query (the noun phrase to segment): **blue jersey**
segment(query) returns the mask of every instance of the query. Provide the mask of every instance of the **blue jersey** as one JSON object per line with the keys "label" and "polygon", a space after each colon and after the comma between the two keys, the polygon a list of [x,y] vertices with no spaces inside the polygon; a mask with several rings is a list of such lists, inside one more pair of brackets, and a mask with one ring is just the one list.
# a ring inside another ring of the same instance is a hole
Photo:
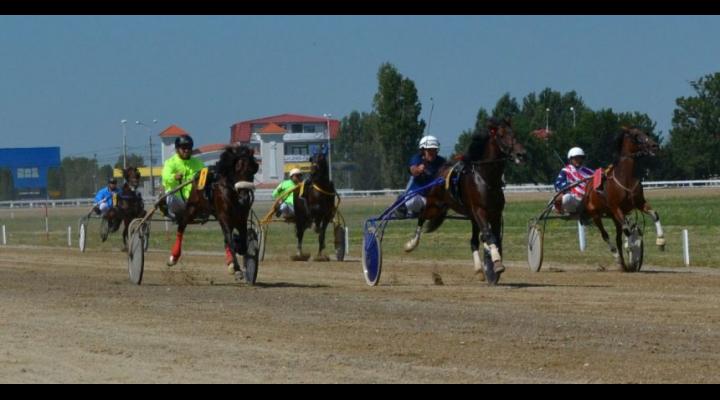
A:
{"label": "blue jersey", "polygon": [[114,191],[110,191],[109,188],[105,187],[105,188],[101,189],[96,195],[94,200],[96,204],[99,204],[103,202],[107,202],[110,205],[112,205],[112,199],[113,193],[120,193],[119,188]]}
{"label": "blue jersey", "polygon": [[[413,177],[409,190],[414,190],[430,183],[436,178],[439,171],[446,163],[446,159],[438,155],[433,162],[429,163],[424,161],[421,154],[415,154],[408,163],[408,167],[417,166],[421,164],[425,164],[425,170],[423,174]],[[422,195],[426,195],[429,190],[428,188]]]}

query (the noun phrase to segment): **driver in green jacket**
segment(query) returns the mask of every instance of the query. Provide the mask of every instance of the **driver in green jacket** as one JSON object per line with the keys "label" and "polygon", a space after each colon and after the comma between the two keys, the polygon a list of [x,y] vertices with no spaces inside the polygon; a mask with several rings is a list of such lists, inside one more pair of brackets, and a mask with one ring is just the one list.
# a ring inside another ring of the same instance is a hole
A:
{"label": "driver in green jacket", "polygon": [[[203,162],[199,159],[192,157],[192,152],[194,144],[193,139],[188,135],[176,137],[175,144],[176,154],[165,162],[162,174],[162,183],[166,193],[176,188],[185,182],[194,178],[205,166]],[[191,193],[192,185],[186,185],[182,189],[166,198],[168,216],[174,219],[177,214],[185,211],[185,203]]]}

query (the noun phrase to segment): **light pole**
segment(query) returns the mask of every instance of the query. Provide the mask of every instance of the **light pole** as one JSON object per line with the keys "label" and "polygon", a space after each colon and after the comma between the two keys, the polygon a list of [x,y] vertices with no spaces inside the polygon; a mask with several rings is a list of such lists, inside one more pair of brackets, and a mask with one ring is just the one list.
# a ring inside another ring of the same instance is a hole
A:
{"label": "light pole", "polygon": [[126,127],[127,121],[128,120],[124,119],[120,121],[120,122],[122,126],[123,134],[123,169],[127,169],[127,148],[126,131]]}
{"label": "light pole", "polygon": [[[151,191],[150,195],[153,196],[155,195],[155,189],[153,171],[152,145],[152,131],[151,127],[142,122],[138,120],[135,124],[142,126],[147,130],[149,137],[149,163],[148,161],[149,168]],[[158,120],[153,118],[153,124],[157,124]]]}
{"label": "light pole", "polygon": [[571,106],[570,109],[573,115],[573,128],[577,127],[576,126],[576,117],[575,108]]}
{"label": "light pole", "polygon": [[550,109],[548,108],[546,108],[546,134],[549,130],[549,113]]}
{"label": "light pole", "polygon": [[329,174],[329,178],[332,182],[332,168],[331,147],[330,122],[330,118],[333,116],[329,113],[326,113],[322,115],[326,118],[327,122],[327,126],[328,146],[328,154]]}

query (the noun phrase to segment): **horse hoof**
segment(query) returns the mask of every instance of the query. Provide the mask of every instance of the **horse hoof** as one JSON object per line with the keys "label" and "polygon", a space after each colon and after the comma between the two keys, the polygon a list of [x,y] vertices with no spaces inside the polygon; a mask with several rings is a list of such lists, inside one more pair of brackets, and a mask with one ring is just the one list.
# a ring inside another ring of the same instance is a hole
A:
{"label": "horse hoof", "polygon": [[475,270],[475,274],[478,278],[479,280],[483,282],[486,281],[485,273],[484,272],[482,268],[478,269],[480,270]]}
{"label": "horse hoof", "polygon": [[498,261],[494,263],[493,267],[495,274],[499,274],[505,272],[505,268],[502,262],[500,261]]}
{"label": "horse hoof", "polygon": [[174,256],[170,256],[168,260],[167,265],[168,267],[172,267],[172,266],[176,265],[179,259],[180,258],[175,258]]}
{"label": "horse hoof", "polygon": [[291,260],[294,261],[305,261],[309,260],[310,256],[309,254],[298,254],[300,255],[295,255],[291,257]]}
{"label": "horse hoof", "polygon": [[405,252],[409,253],[415,250],[418,246],[418,242],[413,240],[412,240],[407,243],[406,244],[404,248]]}
{"label": "horse hoof", "polygon": [[227,271],[229,275],[234,275],[235,273],[235,271],[234,264],[232,263],[226,265]]}
{"label": "horse hoof", "polygon": [[245,278],[244,275],[242,271],[234,271],[234,273],[235,281],[238,283],[244,282]]}

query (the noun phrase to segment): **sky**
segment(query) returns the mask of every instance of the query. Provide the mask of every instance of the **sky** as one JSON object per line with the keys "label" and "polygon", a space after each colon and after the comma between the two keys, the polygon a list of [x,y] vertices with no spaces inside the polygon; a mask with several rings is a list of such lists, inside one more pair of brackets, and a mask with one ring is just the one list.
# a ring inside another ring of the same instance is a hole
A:
{"label": "sky", "polygon": [[[478,108],[492,109],[499,97],[508,92],[520,102],[527,94],[548,88],[565,93],[574,89],[591,109],[610,108],[617,112],[646,112],[657,124],[657,131],[668,134],[677,97],[694,95],[689,82],[720,70],[720,17],[716,16],[0,16],[0,147],[61,146],[61,156],[97,156],[100,163],[113,163],[121,153],[123,136],[120,120],[128,120],[126,135],[130,152],[146,154],[149,134],[156,135],[172,123],[190,132],[198,145],[229,142],[231,125],[239,121],[286,113],[320,116],[327,112],[339,120],[354,110],[369,112],[377,89],[376,71],[383,62],[391,62],[401,74],[415,82],[423,109],[421,117],[430,122],[429,133],[439,136],[444,152],[450,152],[462,130],[473,128]],[[151,126],[150,131],[134,123],[138,119]],[[431,97],[434,105],[430,121]]]}

